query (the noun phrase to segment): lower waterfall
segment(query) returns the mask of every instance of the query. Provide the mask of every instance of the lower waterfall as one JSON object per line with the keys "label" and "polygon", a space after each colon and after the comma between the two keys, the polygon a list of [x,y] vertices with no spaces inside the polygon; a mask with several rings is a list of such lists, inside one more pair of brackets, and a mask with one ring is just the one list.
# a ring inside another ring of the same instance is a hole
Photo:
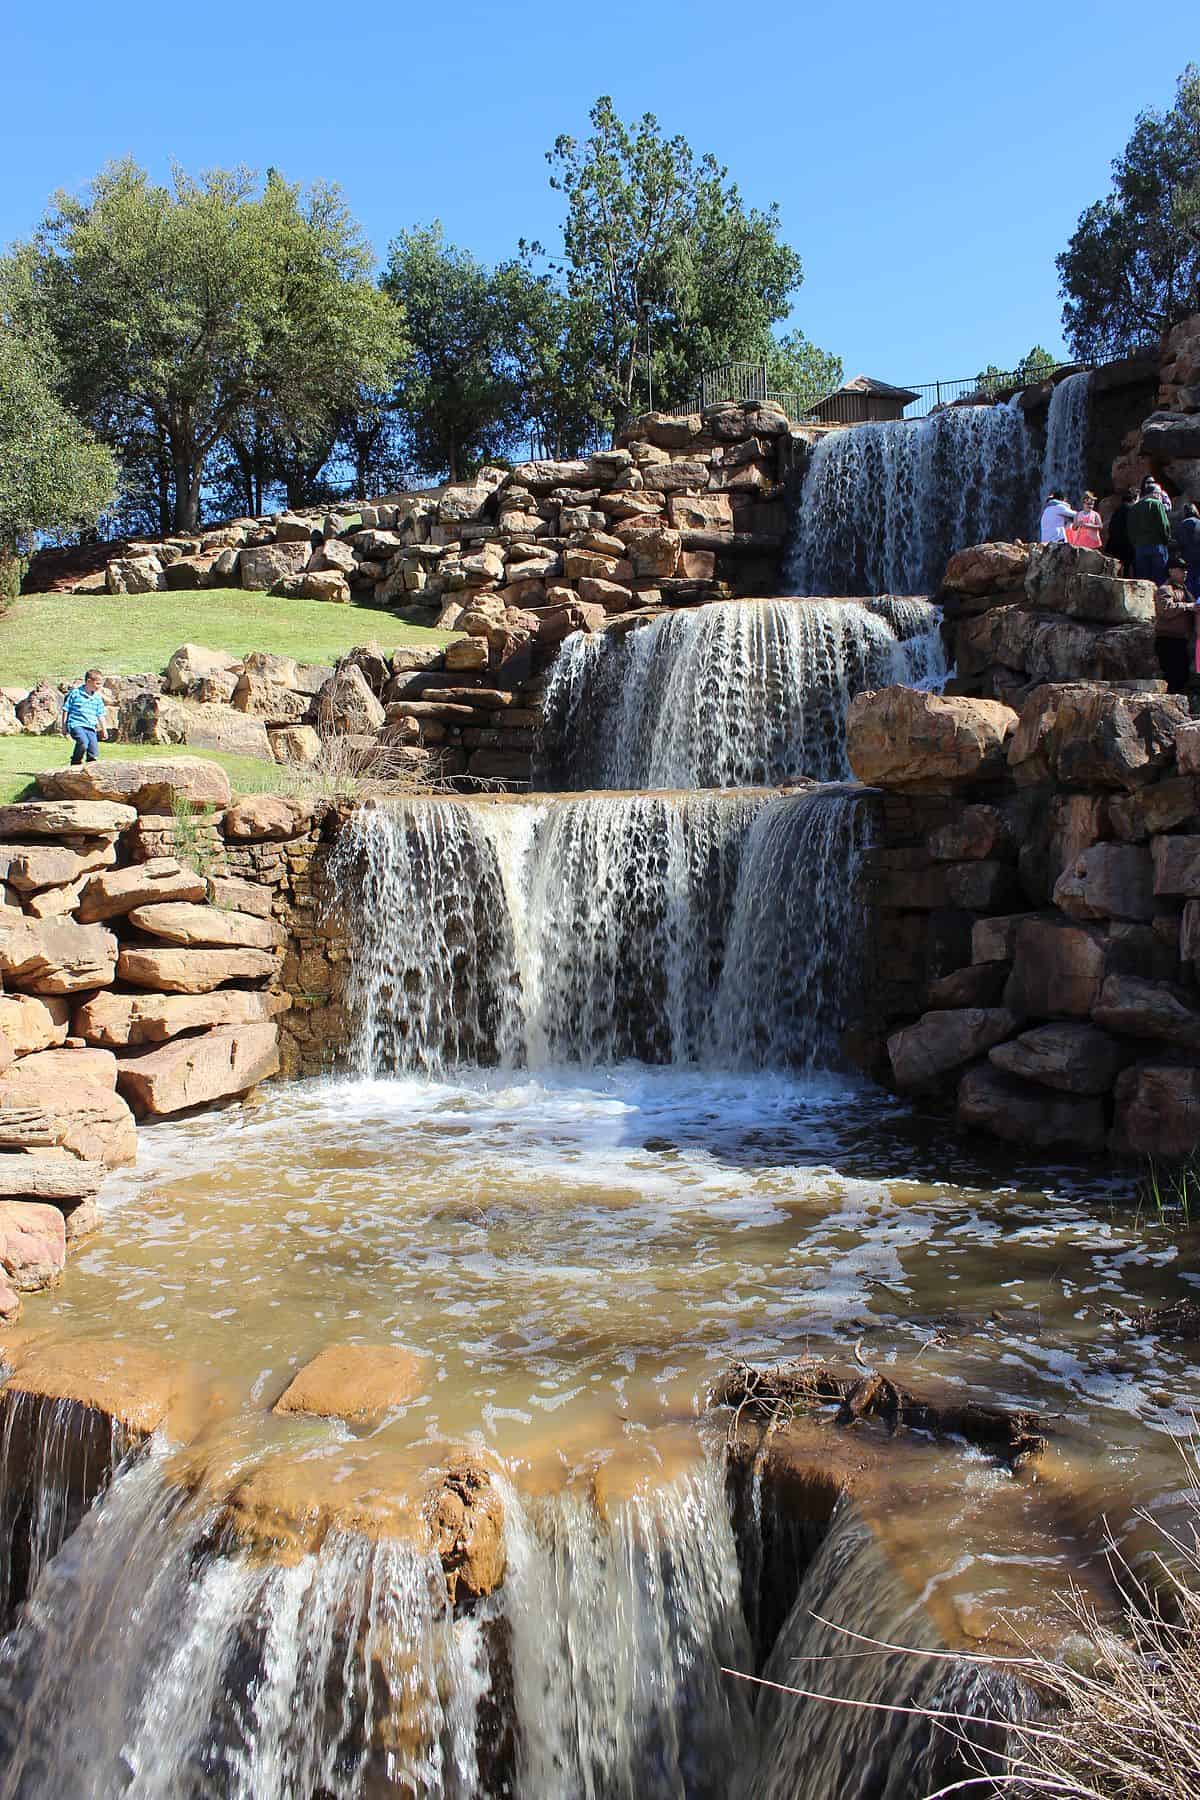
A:
{"label": "lower waterfall", "polygon": [[814,1069],[832,1066],[855,977],[859,858],[870,837],[872,801],[851,788],[782,795],[768,793],[603,795],[522,804],[425,799],[357,811],[342,829],[330,885],[347,918],[354,1061],[360,1073],[435,1072],[467,1062],[520,1066],[613,1064],[629,1058],[651,1063]]}
{"label": "lower waterfall", "polygon": [[922,600],[885,597],[870,607],[837,600],[716,602],[691,611],[675,610],[622,637],[576,634],[564,642],[551,672],[534,786],[557,789],[727,788],[780,784],[804,778],[827,781],[849,778],[844,727],[850,699],[861,690],[898,683],[932,686],[946,673],[938,610]]}
{"label": "lower waterfall", "polygon": [[989,540],[1028,537],[1038,500],[1041,471],[1035,443],[1018,405],[948,407],[920,420],[870,423],[826,434],[814,447],[794,523],[787,584],[796,594],[929,594],[938,590],[950,554],[965,546]]}

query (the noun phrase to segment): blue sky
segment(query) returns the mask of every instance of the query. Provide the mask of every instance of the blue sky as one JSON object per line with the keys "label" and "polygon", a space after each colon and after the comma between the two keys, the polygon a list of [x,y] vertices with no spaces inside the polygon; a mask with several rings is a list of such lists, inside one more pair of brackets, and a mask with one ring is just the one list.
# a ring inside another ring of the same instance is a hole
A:
{"label": "blue sky", "polygon": [[297,0],[189,7],[65,0],[52,7],[11,0],[5,35],[7,82],[0,118],[0,241],[29,232],[54,188],[81,189],[106,159],[129,153],[162,177],[173,157],[192,171],[215,165],[279,166],[290,180],[337,179],[380,255],[398,228],[440,217],[449,236],[489,261],[511,254],[520,235],[557,245],[560,199],[549,188],[544,153],[561,130],[584,136],[589,104],[606,91],[626,118],[647,111],[726,163],[751,202],[780,201],[785,235],[806,262],[793,320],[855,372],[914,382],[967,375],[989,360],[1007,367],[1037,340],[1061,350],[1055,261],[1084,205],[1101,195],[1139,108],[1170,104],[1178,72],[1200,49],[1196,0],[1156,0],[1151,17],[1107,0],[1073,9],[1011,0],[1006,4],[733,5],[727,0],[611,0],[603,7],[534,3],[331,8]]}

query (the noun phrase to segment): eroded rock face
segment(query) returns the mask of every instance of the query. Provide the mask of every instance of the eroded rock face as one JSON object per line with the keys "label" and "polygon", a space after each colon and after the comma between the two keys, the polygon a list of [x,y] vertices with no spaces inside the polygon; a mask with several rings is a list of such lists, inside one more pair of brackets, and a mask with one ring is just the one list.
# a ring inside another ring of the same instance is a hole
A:
{"label": "eroded rock face", "polygon": [[100,922],[128,915],[141,906],[169,902],[199,902],[206,898],[206,881],[195,870],[182,866],[175,857],[157,857],[129,867],[93,877],[84,886],[77,910],[80,923]]}
{"label": "eroded rock face", "polygon": [[131,924],[149,935],[174,945],[225,948],[273,949],[284,945],[285,933],[277,921],[205,904],[156,901],[133,908],[128,915]]}
{"label": "eroded rock face", "polygon": [[105,1057],[108,1052],[63,1050],[46,1051],[20,1059],[0,1079],[0,1106],[34,1108],[55,1121],[57,1144],[81,1161],[99,1163],[111,1168],[132,1164],[136,1157],[136,1128],[128,1106],[113,1090],[106,1067],[101,1069],[95,1059]]}
{"label": "eroded rock face", "polygon": [[117,944],[114,935],[99,924],[83,925],[70,920],[36,920],[26,917],[12,923],[13,915],[0,915],[0,976],[8,986],[36,995],[62,995],[112,984],[117,957]]}
{"label": "eroded rock face", "polygon": [[989,1050],[989,1061],[1010,1075],[1064,1092],[1082,1095],[1107,1094],[1126,1059],[1125,1051],[1106,1032],[1086,1023],[1062,1022],[1039,1026]]}
{"label": "eroded rock face", "polygon": [[358,667],[352,665],[340,669],[321,688],[315,699],[314,710],[318,731],[328,732],[377,734],[384,724],[386,712]]}
{"label": "eroded rock face", "polygon": [[123,802],[143,814],[169,813],[176,802],[190,806],[194,810],[227,806],[232,798],[228,776],[220,765],[202,758],[187,756],[157,760],[100,761],[41,772],[37,778],[39,789],[47,798]]}
{"label": "eroded rock face", "polygon": [[858,695],[851,703],[847,725],[847,752],[853,772],[865,783],[902,791],[927,792],[949,791],[1002,774],[1007,743],[1017,726],[1018,714],[998,701],[944,697],[901,686]]}
{"label": "eroded rock face", "polygon": [[91,1043],[113,1048],[164,1043],[184,1032],[215,1026],[228,1026],[268,1022],[290,1007],[290,996],[261,990],[230,989],[208,994],[99,994],[78,1010],[73,1021],[73,1031]]}
{"label": "eroded rock face", "polygon": [[112,840],[137,817],[136,809],[128,805],[86,800],[42,800],[19,802],[0,807],[0,838],[9,839],[35,838],[90,837]]}
{"label": "eroded rock face", "polygon": [[208,993],[230,981],[265,980],[276,972],[278,957],[262,950],[204,949],[162,949],[138,946],[123,946],[117,960],[117,974],[130,985],[169,993],[192,994]]}
{"label": "eroded rock face", "polygon": [[1071,917],[1085,919],[1115,918],[1133,920],[1150,920],[1155,914],[1153,871],[1149,850],[1131,845],[1099,843],[1087,849],[1074,859],[1055,884],[1053,896],[1055,906]]}
{"label": "eroded rock face", "polygon": [[1003,1007],[928,1012],[918,1021],[888,1039],[888,1051],[898,1088],[903,1091],[918,1092],[934,1089],[948,1073],[965,1065],[1017,1030],[1019,1021]]}
{"label": "eroded rock face", "polygon": [[176,1039],[157,1049],[126,1054],[118,1059],[117,1083],[120,1093],[139,1117],[161,1117],[242,1094],[279,1071],[278,1029],[273,1021],[241,1025],[213,1027],[197,1035]]}
{"label": "eroded rock face", "polygon": [[1019,1081],[988,1062],[967,1071],[960,1082],[957,1108],[960,1124],[982,1128],[1003,1139],[1032,1148],[1066,1148],[1086,1152],[1099,1152],[1105,1145],[1104,1109],[1099,1099],[1054,1093]]}
{"label": "eroded rock face", "polygon": [[338,1344],[328,1345],[298,1371],[272,1410],[279,1415],[304,1414],[320,1418],[339,1418],[353,1424],[368,1424],[387,1412],[402,1407],[428,1388],[432,1366],[429,1358],[395,1345],[364,1346]]}
{"label": "eroded rock face", "polygon": [[1052,778],[1063,785],[1132,791],[1157,778],[1173,757],[1177,728],[1189,718],[1185,701],[1175,696],[1123,692],[1079,684],[1040,687],[1027,699],[1007,754],[1017,782],[1043,782]]}
{"label": "eroded rock face", "polygon": [[[25,1200],[0,1200],[0,1269],[5,1284],[18,1294],[35,1292],[54,1285],[61,1279],[66,1264],[66,1231],[63,1215],[58,1206]],[[0,1315],[6,1311],[0,1295]]]}
{"label": "eroded rock face", "polygon": [[450,1602],[484,1597],[500,1585],[505,1570],[504,1509],[486,1465],[465,1453],[452,1462],[443,1477],[426,1498],[423,1513],[433,1547],[440,1558],[445,1572]]}

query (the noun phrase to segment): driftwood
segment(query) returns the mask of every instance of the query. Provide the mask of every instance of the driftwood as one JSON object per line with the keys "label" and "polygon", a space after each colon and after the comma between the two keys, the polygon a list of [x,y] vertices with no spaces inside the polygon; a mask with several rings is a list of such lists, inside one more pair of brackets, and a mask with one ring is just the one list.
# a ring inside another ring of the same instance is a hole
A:
{"label": "driftwood", "polygon": [[844,1375],[825,1365],[805,1358],[761,1369],[744,1362],[733,1363],[710,1392],[710,1403],[735,1409],[732,1432],[736,1432],[744,1413],[765,1424],[769,1433],[796,1412],[836,1405],[835,1425],[847,1428],[867,1419],[881,1419],[893,1434],[910,1429],[945,1438],[960,1438],[997,1457],[1014,1469],[1044,1451],[1046,1439],[1037,1415],[1027,1410],[1011,1410],[969,1402],[937,1403],[908,1390],[878,1371]]}
{"label": "driftwood", "polygon": [[1185,1297],[1172,1302],[1150,1307],[1144,1307],[1135,1312],[1129,1322],[1135,1329],[1166,1338],[1189,1341],[1200,1340],[1200,1303]]}

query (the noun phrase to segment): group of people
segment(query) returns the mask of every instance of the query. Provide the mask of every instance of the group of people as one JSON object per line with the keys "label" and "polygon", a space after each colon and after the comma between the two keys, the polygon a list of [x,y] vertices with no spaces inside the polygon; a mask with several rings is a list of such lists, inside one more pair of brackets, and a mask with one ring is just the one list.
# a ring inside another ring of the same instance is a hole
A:
{"label": "group of people", "polygon": [[1041,542],[1065,541],[1084,548],[1103,549],[1121,562],[1124,576],[1153,581],[1157,588],[1169,582],[1173,541],[1178,552],[1174,565],[1182,568],[1184,586],[1190,601],[1200,605],[1200,512],[1190,500],[1181,502],[1173,533],[1169,496],[1154,476],[1146,475],[1139,490],[1126,489],[1110,518],[1106,531],[1093,493],[1085,492],[1077,509],[1071,506],[1060,489],[1050,492],[1041,517]]}

